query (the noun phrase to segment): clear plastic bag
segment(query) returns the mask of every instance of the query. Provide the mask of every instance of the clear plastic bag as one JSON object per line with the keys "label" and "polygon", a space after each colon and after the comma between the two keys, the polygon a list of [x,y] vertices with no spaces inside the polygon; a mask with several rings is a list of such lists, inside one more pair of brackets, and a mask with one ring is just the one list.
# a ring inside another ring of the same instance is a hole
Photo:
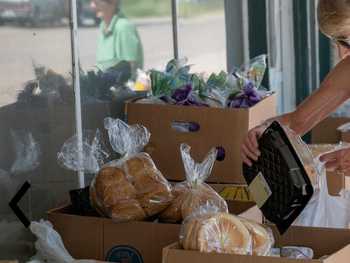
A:
{"label": "clear plastic bag", "polygon": [[227,202],[213,189],[208,185],[205,182],[210,175],[217,156],[217,149],[213,148],[207,155],[201,163],[196,163],[190,155],[190,147],[186,144],[181,144],[180,149],[186,176],[186,181],[176,184],[173,190],[174,200],[168,208],[160,215],[160,220],[168,222],[180,222],[184,219],[189,216],[200,207],[209,201],[214,206],[216,206],[219,212],[228,212]]}
{"label": "clear plastic bag", "polygon": [[144,147],[149,141],[150,134],[146,128],[140,125],[134,125],[130,126],[118,119],[105,118],[105,127],[108,131],[110,142],[114,151],[120,154],[121,158],[104,165],[92,182],[90,189],[90,198],[92,204],[100,214],[110,217],[118,222],[137,220],[142,220],[157,214],[161,212],[169,205],[173,198],[170,185],[157,168],[150,156],[142,151]]}
{"label": "clear plastic bag", "polygon": [[102,143],[101,135],[98,129],[95,133],[93,131],[85,130],[83,133],[83,138],[81,146],[79,146],[79,140],[77,135],[73,136],[66,141],[61,148],[60,152],[57,155],[58,163],[63,167],[69,170],[76,171],[76,172],[81,171],[85,173],[94,174],[98,172],[104,163],[106,159],[109,155]]}
{"label": "clear plastic bag", "polygon": [[[328,190],[326,169],[323,163],[320,162],[318,157],[317,159],[318,161],[317,169],[318,181],[314,194],[312,198],[300,216],[296,219],[294,223],[295,225],[313,227],[342,228],[348,228],[350,223],[350,192],[345,190],[342,191],[340,196],[333,196],[329,195]],[[345,146],[340,146],[333,150],[339,150]]]}
{"label": "clear plastic bag", "polygon": [[275,244],[275,240],[271,229],[267,227],[250,220],[242,218],[240,218],[241,222],[245,225],[249,232],[252,237],[252,255],[261,256],[269,256],[272,248]]}
{"label": "clear plastic bag", "polygon": [[208,253],[212,252],[234,254],[248,255],[252,253],[252,238],[248,230],[238,217],[227,213],[220,213],[216,205],[213,205],[208,202],[200,207],[190,216],[184,220],[180,233],[180,243],[185,250],[197,250],[201,252]]}
{"label": "clear plastic bag", "polygon": [[37,237],[37,241],[35,243],[35,247],[38,253],[27,263],[88,263],[101,262],[94,260],[76,260],[71,256],[67,250],[64,245],[61,237],[53,228],[52,224],[48,221],[42,220],[38,222],[32,222],[30,226],[31,232]]}

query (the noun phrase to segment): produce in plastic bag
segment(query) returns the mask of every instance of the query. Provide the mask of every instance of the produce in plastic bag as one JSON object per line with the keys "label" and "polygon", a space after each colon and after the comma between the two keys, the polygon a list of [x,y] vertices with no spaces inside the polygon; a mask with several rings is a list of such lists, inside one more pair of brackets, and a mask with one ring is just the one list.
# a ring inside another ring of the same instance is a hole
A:
{"label": "produce in plastic bag", "polygon": [[67,250],[64,245],[61,237],[53,228],[52,224],[48,221],[42,220],[38,222],[32,222],[30,226],[31,232],[37,237],[37,241],[35,243],[35,247],[38,253],[27,263],[88,263],[101,262],[94,260],[76,260],[71,256]]}
{"label": "produce in plastic bag", "polygon": [[186,181],[176,184],[173,190],[174,199],[170,206],[160,215],[160,219],[167,222],[180,222],[188,216],[189,216],[200,207],[208,202],[212,205],[217,207],[219,212],[228,212],[227,204],[225,200],[214,191],[210,186],[205,183],[205,181],[210,175],[213,166],[217,156],[217,149],[213,148],[204,159],[201,163],[196,163],[190,155],[190,147],[186,144],[181,144],[180,149],[186,175]]}
{"label": "produce in plastic bag", "polygon": [[253,221],[242,218],[239,218],[248,230],[252,237],[252,254],[258,256],[268,256],[273,246],[275,241],[271,229],[268,228],[257,223]]}
{"label": "produce in plastic bag", "polygon": [[118,119],[105,118],[105,127],[108,131],[110,142],[114,151],[120,154],[121,158],[105,165],[99,172],[92,182],[90,189],[90,197],[92,204],[102,215],[110,217],[118,222],[124,221],[141,220],[159,213],[169,205],[173,198],[170,185],[157,168],[151,158],[147,153],[141,152],[146,144],[149,142],[150,134],[146,128],[140,125],[134,125],[130,126]]}
{"label": "produce in plastic bag", "polygon": [[209,202],[201,207],[184,221],[180,233],[180,243],[185,250],[196,250],[208,253],[212,252],[221,253],[236,254],[247,255],[252,253],[252,238],[248,230],[238,217],[230,214],[217,212],[217,207],[213,206],[211,206]]}
{"label": "produce in plastic bag", "polygon": [[[296,219],[294,223],[295,225],[313,227],[342,228],[348,228],[350,223],[350,195],[349,191],[343,190],[339,196],[330,196],[328,192],[327,178],[326,171],[324,164],[320,162],[318,158],[317,159],[318,163],[317,168],[318,183],[312,198],[300,216]],[[338,150],[345,146],[340,146],[334,150]]]}

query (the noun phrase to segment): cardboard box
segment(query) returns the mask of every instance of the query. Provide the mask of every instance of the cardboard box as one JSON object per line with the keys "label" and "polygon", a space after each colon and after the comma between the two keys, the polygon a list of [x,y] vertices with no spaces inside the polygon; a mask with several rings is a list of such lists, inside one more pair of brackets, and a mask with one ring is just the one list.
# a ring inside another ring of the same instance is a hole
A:
{"label": "cardboard box", "polygon": [[[187,251],[180,249],[178,244],[173,244],[163,249],[163,263],[199,262],[204,263],[220,262],[221,263],[230,263],[234,262],[241,263],[300,263],[304,262],[313,263],[348,263],[350,256],[350,230],[346,229],[327,229],[315,228],[291,227],[284,236],[280,236],[275,233],[276,243],[277,247],[286,246],[304,246],[312,248],[314,251],[316,260],[295,260],[283,258],[249,256],[207,253],[201,253],[197,251]],[[318,259],[326,255],[330,256],[325,259]]]}
{"label": "cardboard box", "polygon": [[[126,104],[127,117],[129,124],[141,124],[148,128],[152,135],[147,150],[151,155],[157,166],[168,180],[184,180],[184,170],[179,148],[181,143],[186,143],[192,147],[191,154],[198,161],[202,160],[212,147],[223,147],[225,151],[225,160],[215,162],[213,171],[208,181],[215,183],[223,183],[246,184],[242,174],[242,163],[240,155],[240,149],[241,143],[249,129],[251,129],[265,120],[276,115],[276,95],[271,95],[250,109],[230,109],[198,107],[189,107],[169,105],[141,104],[131,102]],[[173,122],[192,122],[198,124],[200,128],[197,132],[179,132],[173,128]]]}
{"label": "cardboard box", "polygon": [[[116,223],[112,220],[107,218],[75,215],[72,211],[71,207],[67,206],[66,207],[54,209],[48,212],[48,219],[61,236],[66,248],[73,257],[77,259],[90,259],[103,260],[115,262],[131,262],[162,263],[162,249],[177,240],[180,232],[181,225],[150,222],[138,222]],[[239,214],[250,219],[257,219],[260,223],[262,218],[257,208],[252,204],[232,201],[231,209],[232,213]],[[141,258],[142,260],[136,261]]]}
{"label": "cardboard box", "polygon": [[311,137],[312,144],[333,144],[337,143],[341,140],[341,136],[339,131],[336,129],[347,122],[350,122],[350,118],[340,117],[328,117],[313,128],[311,134],[312,139]]}

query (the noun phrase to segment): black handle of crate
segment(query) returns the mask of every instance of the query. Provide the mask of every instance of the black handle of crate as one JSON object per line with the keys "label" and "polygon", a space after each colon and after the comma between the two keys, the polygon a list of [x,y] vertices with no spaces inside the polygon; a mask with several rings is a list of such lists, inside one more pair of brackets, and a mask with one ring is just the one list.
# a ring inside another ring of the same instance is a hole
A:
{"label": "black handle of crate", "polygon": [[17,217],[27,229],[30,225],[30,221],[25,215],[21,209],[19,208],[18,204],[23,197],[29,189],[31,186],[29,182],[27,181],[26,181],[12,199],[9,203],[9,205],[12,210]]}

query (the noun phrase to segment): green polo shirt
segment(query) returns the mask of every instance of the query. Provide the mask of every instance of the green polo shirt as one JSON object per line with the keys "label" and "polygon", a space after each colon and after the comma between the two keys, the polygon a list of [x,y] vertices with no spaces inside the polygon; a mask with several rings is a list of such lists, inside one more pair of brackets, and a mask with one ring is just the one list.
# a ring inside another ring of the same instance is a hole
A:
{"label": "green polo shirt", "polygon": [[117,64],[121,61],[124,60],[136,63],[136,68],[143,68],[143,50],[141,41],[138,33],[136,28],[123,14],[119,13],[113,17],[111,22],[108,27],[107,31],[105,30],[106,26],[104,21],[101,22],[100,27],[100,34],[98,39],[98,43],[96,56],[97,66],[100,70],[104,71],[109,68]]}

